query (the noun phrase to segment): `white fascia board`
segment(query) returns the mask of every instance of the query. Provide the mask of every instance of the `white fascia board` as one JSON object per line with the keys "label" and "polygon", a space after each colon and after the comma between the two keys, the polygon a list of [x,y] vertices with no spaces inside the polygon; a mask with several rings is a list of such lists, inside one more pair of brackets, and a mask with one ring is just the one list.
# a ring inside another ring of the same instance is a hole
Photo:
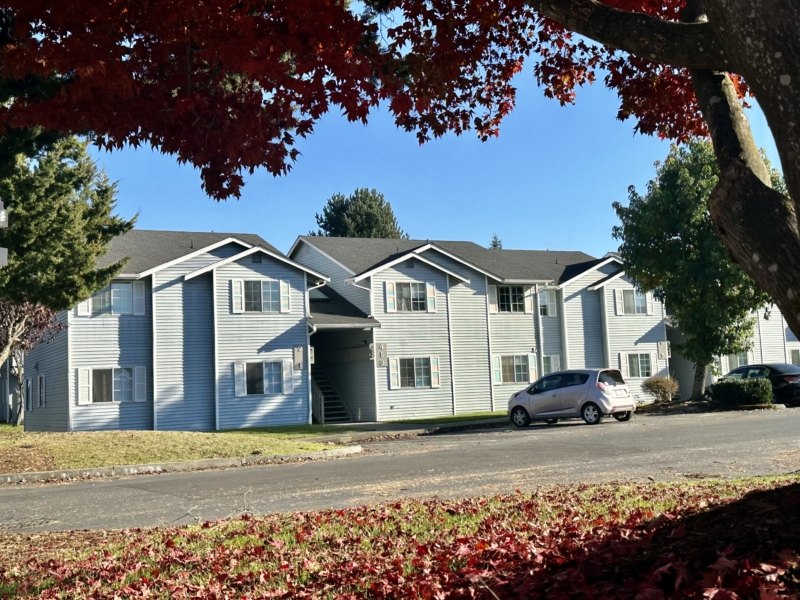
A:
{"label": "white fascia board", "polygon": [[236,243],[240,244],[246,248],[252,248],[253,245],[234,237],[230,237],[220,241],[168,262],[162,264],[147,270],[139,274],[138,277],[140,279],[159,271],[210,251],[228,244],[231,243]]}
{"label": "white fascia board", "polygon": [[302,242],[321,254],[326,258],[353,276],[357,274],[351,269],[322,250],[308,241],[309,240],[299,237],[297,239],[290,249],[287,255],[291,256],[300,243]]}
{"label": "white fascia board", "polygon": [[504,284],[530,284],[528,285],[540,284],[545,286],[554,284],[554,281],[552,279],[548,280],[518,279],[501,279],[500,282]]}
{"label": "white fascia board", "polygon": [[600,283],[591,286],[586,289],[593,291],[601,289],[606,285],[611,282],[617,279],[626,275],[625,271],[623,270],[618,273],[606,279]]}
{"label": "white fascia board", "polygon": [[132,273],[122,273],[115,276],[114,279],[139,279],[144,276],[143,275]]}
{"label": "white fascia board", "polygon": [[262,253],[279,261],[290,265],[302,271],[315,276],[324,281],[330,281],[330,278],[292,260],[269,251],[262,247],[258,246],[254,246],[240,253],[213,263],[185,275],[183,280],[189,280],[224,265],[238,260],[258,252]]}
{"label": "white fascia board", "polygon": [[349,329],[362,329],[364,330],[380,328],[382,326],[379,324],[314,324],[316,330],[326,330]]}
{"label": "white fascia board", "polygon": [[612,262],[616,262],[622,265],[623,263],[617,258],[613,257],[609,257],[591,268],[586,270],[572,278],[559,285],[558,285],[556,289],[562,289],[566,286],[578,279]]}
{"label": "white fascia board", "polygon": [[469,279],[462,276],[416,253],[416,249],[396,259],[365,272],[355,277],[345,280],[346,283],[356,283],[381,271],[412,258],[416,259],[453,277],[464,283],[469,283]]}

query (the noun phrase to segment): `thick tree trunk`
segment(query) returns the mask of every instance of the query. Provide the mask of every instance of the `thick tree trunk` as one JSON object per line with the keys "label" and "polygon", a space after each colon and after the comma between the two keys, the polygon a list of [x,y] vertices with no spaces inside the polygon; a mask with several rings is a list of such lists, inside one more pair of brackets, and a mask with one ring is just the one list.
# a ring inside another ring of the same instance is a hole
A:
{"label": "thick tree trunk", "polygon": [[692,393],[690,400],[701,400],[705,392],[705,388],[708,366],[706,363],[699,362],[695,364],[695,374],[693,382]]}

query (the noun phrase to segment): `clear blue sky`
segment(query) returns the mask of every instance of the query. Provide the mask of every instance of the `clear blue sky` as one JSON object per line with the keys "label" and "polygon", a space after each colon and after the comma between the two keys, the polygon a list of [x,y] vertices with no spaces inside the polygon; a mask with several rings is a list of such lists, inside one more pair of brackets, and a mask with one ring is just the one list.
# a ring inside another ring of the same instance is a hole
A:
{"label": "clear blue sky", "polygon": [[[517,107],[504,124],[499,138],[483,143],[473,133],[436,140],[419,147],[414,135],[397,129],[385,111],[374,112],[368,126],[349,123],[337,113],[324,116],[313,135],[297,144],[302,154],[289,176],[274,178],[263,170],[247,178],[242,198],[219,203],[207,197],[200,187],[199,173],[189,166],[179,166],[173,157],[145,149],[95,153],[96,158],[119,187],[118,213],[129,216],[140,210],[138,228],[257,233],[286,253],[297,236],[315,228],[314,216],[334,192],[349,193],[359,187],[376,188],[390,201],[402,228],[414,238],[470,240],[485,246],[495,231],[508,249],[574,249],[600,256],[617,246],[610,233],[616,219],[610,203],[617,200],[627,202],[627,187],[634,184],[641,192],[654,174],[653,162],[665,158],[670,143],[633,134],[633,122],[616,121],[617,96],[598,83],[579,92],[577,105],[565,107],[543,97],[528,70],[516,78],[519,89]],[[760,112],[749,111],[758,144],[767,148],[774,165],[779,165],[772,138]]]}

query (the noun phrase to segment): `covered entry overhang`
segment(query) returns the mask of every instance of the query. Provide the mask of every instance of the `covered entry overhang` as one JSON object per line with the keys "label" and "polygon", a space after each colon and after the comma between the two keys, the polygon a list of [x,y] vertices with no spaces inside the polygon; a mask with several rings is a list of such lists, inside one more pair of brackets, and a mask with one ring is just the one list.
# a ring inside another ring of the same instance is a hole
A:
{"label": "covered entry overhang", "polygon": [[359,309],[328,286],[309,291],[309,317],[308,322],[313,360],[311,367],[312,385],[312,416],[315,423],[340,423],[356,421],[375,421],[377,414],[375,387],[375,372],[373,356],[373,330],[380,327],[379,322]]}

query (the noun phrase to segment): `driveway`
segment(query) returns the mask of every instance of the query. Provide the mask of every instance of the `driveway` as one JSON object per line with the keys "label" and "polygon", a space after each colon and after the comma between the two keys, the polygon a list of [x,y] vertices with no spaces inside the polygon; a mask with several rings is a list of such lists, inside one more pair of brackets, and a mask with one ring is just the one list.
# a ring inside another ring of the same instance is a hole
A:
{"label": "driveway", "polygon": [[214,471],[141,476],[65,484],[0,487],[0,532],[29,532],[47,530],[118,528],[187,523],[236,515],[245,510],[258,513],[339,508],[409,497],[449,497],[511,492],[553,483],[666,480],[717,476],[734,477],[791,472],[800,469],[800,408],[781,411],[648,417],[640,416],[625,424],[609,419],[599,426],[588,426],[576,421],[553,426],[535,425],[523,430],[506,428],[370,443],[365,455],[327,461]]}

